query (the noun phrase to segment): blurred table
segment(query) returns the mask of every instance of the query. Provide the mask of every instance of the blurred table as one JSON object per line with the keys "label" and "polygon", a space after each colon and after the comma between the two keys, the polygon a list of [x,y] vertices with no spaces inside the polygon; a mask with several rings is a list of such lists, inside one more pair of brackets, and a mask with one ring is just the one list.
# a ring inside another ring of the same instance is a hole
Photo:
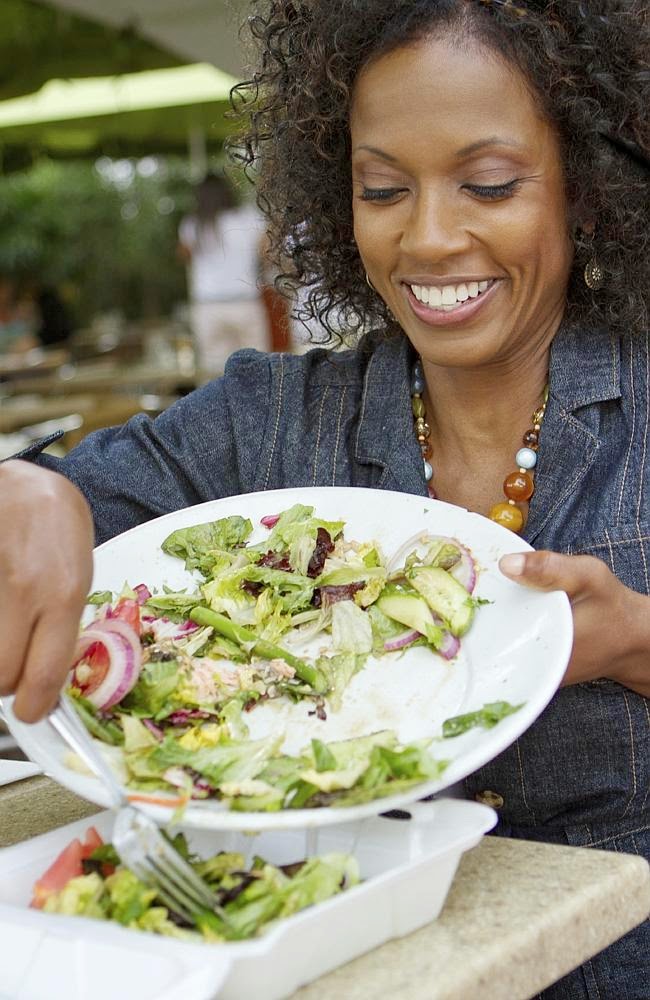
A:
{"label": "blurred table", "polygon": [[64,349],[54,349],[34,348],[26,352],[18,354],[0,354],[0,378],[7,379],[21,379],[26,376],[34,375],[34,373],[47,372],[58,369],[68,361],[70,356],[68,351]]}
{"label": "blurred table", "polygon": [[138,389],[143,392],[164,393],[175,391],[188,391],[208,380],[209,376],[193,370],[186,371],[135,364],[127,367],[99,364],[85,363],[77,365],[66,364],[54,372],[35,378],[22,377],[6,387],[8,394],[38,393],[50,396],[67,396],[92,392],[107,392]]}

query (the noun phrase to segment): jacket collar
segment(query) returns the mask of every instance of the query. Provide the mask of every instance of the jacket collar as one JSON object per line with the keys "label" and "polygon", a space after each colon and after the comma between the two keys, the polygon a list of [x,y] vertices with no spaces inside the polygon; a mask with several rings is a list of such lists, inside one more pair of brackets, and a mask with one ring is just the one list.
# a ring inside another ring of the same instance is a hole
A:
{"label": "jacket collar", "polygon": [[377,465],[383,470],[378,486],[426,496],[426,486],[422,473],[422,459],[414,432],[410,396],[411,375],[415,357],[406,336],[392,337],[371,335],[360,349],[369,349],[369,358],[365,372],[355,450],[358,462]]}
{"label": "jacket collar", "polygon": [[621,398],[620,371],[620,340],[603,329],[586,330],[575,327],[568,327],[560,330],[554,339],[551,350],[549,380],[552,394],[565,411],[572,412],[589,404]]}
{"label": "jacket collar", "polygon": [[[594,429],[573,418],[568,426],[566,415],[591,404],[621,398],[620,341],[604,330],[583,330],[567,326],[559,331],[552,345],[550,363],[550,398],[544,423],[546,458],[553,456],[550,467],[574,477],[576,467],[583,475],[595,456],[599,442]],[[427,496],[422,469],[422,457],[414,434],[410,398],[410,384],[415,355],[406,337],[370,337],[360,348],[368,350],[369,359],[366,366],[355,449],[358,462],[379,466],[382,470],[379,487]],[[526,537],[532,541],[563,497],[556,476],[540,473],[536,486],[537,500],[531,507]]]}

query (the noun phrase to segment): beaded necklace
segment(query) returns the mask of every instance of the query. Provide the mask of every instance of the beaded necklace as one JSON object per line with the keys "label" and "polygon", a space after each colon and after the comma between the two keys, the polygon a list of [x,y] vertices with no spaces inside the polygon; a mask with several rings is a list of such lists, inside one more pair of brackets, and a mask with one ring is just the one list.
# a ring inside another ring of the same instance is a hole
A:
{"label": "beaded necklace", "polygon": [[[506,500],[493,505],[488,516],[497,523],[517,533],[521,531],[525,522],[524,515],[517,503],[529,501],[534,494],[534,482],[532,473],[537,463],[537,453],[540,431],[547,404],[549,389],[548,384],[544,390],[542,403],[532,414],[530,427],[523,436],[523,447],[518,450],[515,456],[517,470],[506,477],[503,487]],[[411,386],[412,408],[416,436],[420,447],[424,464],[424,472],[430,498],[437,499],[435,491],[431,485],[433,470],[431,463],[430,427],[426,419],[425,405],[422,396],[425,386],[421,364],[418,359],[414,367]]]}

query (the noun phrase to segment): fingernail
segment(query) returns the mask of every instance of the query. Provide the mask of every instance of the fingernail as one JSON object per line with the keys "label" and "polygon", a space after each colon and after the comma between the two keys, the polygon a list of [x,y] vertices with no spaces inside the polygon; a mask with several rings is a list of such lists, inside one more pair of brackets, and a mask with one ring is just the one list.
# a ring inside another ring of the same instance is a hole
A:
{"label": "fingernail", "polygon": [[502,557],[499,562],[499,568],[506,574],[510,576],[519,576],[524,573],[526,562],[526,557],[522,554],[509,554]]}

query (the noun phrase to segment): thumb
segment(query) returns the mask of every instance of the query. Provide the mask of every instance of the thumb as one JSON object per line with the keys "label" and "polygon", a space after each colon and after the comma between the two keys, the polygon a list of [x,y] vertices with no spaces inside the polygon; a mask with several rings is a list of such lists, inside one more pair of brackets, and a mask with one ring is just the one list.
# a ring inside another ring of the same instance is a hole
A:
{"label": "thumb", "polygon": [[499,562],[499,568],[505,576],[523,585],[544,591],[564,590],[571,595],[582,589],[584,581],[579,558],[563,555],[549,551],[537,551],[539,552],[514,553],[503,556]]}

